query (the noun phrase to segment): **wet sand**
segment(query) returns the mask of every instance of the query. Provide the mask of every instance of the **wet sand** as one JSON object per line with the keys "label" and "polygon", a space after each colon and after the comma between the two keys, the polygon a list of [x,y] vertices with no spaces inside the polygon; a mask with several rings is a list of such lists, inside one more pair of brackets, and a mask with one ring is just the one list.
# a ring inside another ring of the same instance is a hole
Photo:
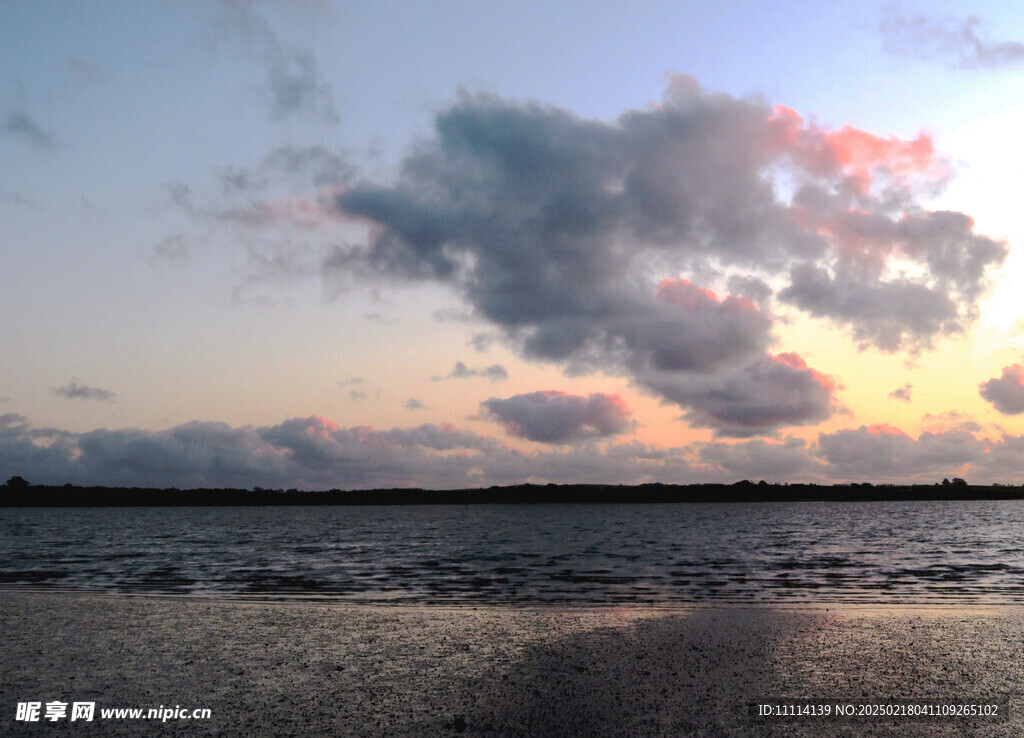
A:
{"label": "wet sand", "polygon": [[[0,733],[38,735],[69,731],[81,735],[395,736],[730,735],[1024,735],[1024,612],[1007,608],[948,609],[835,607],[823,608],[445,608],[249,602],[0,591]],[[765,719],[751,715],[751,705],[769,699],[855,703],[914,699],[929,703],[1008,703],[1009,716],[998,721],[982,718],[787,718]],[[14,720],[18,701],[96,701],[94,722],[20,723]],[[168,722],[99,719],[101,707],[159,707],[210,708],[212,719]]]}

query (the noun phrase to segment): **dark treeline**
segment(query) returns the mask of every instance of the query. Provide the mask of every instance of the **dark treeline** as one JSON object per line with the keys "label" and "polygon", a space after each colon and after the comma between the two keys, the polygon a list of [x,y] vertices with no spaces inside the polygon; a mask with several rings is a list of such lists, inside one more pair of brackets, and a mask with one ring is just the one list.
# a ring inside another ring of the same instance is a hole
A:
{"label": "dark treeline", "polygon": [[30,485],[17,477],[0,488],[0,507],[221,506],[370,505],[455,504],[525,504],[690,503],[813,501],[924,500],[987,500],[1024,499],[1024,487],[969,485],[962,481],[931,485],[887,485],[855,484],[835,485],[793,484],[781,485],[743,481],[732,484],[703,484],[681,485],[653,483],[632,486],[578,484],[556,485],[527,484],[476,489],[432,490],[402,488],[349,491],[337,490],[309,492],[296,490],[236,489],[164,489],[52,486]]}

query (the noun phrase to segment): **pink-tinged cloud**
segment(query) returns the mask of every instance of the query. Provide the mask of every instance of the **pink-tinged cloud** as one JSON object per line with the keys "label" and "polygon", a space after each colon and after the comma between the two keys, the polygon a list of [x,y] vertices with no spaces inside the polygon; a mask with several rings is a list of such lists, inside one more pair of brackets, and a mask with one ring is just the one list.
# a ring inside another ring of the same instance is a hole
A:
{"label": "pink-tinged cloud", "polygon": [[804,359],[797,352],[785,352],[774,356],[769,356],[769,359],[797,370],[806,371],[821,386],[827,389],[830,394],[837,389],[841,389],[841,385],[832,377],[809,367]]}
{"label": "pink-tinged cloud", "polygon": [[586,396],[571,395],[561,391],[550,390],[517,395],[505,399],[493,398],[481,403],[482,414],[499,422],[510,435],[545,443],[562,444],[613,436],[629,430],[634,426],[630,409],[620,396],[597,393]]}
{"label": "pink-tinged cloud", "polygon": [[1008,415],[1016,415],[1024,413],[1024,367],[1020,364],[1014,364],[1003,368],[1001,376],[979,384],[979,395],[988,401],[1001,413]]}
{"label": "pink-tinged cloud", "polygon": [[894,136],[882,137],[848,125],[838,130],[825,129],[813,123],[808,126],[797,112],[783,105],[776,105],[768,121],[769,126],[775,133],[775,142],[799,167],[814,175],[822,176],[839,171],[852,183],[858,192],[867,193],[872,188],[874,174],[882,172],[906,180],[916,177],[933,184],[940,184],[951,176],[948,162],[938,156],[931,135],[922,132],[913,140],[904,140]]}
{"label": "pink-tinged cloud", "polygon": [[886,167],[897,173],[906,175],[913,174],[927,175],[931,179],[941,180],[949,175],[948,164],[937,158],[933,141],[930,135],[923,133],[913,140],[905,141],[894,137],[882,138],[850,126],[844,126],[841,130],[824,132],[825,141],[834,153],[839,164],[859,179],[870,179],[870,169],[877,167]]}

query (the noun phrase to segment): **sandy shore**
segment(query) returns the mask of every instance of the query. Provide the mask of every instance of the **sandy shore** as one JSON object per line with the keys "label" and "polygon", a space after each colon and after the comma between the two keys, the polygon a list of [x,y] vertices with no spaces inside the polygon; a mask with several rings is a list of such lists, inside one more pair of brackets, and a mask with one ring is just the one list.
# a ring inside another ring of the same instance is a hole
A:
{"label": "sandy shore", "polygon": [[[579,735],[1024,735],[1024,613],[1005,608],[955,610],[834,608],[826,609],[654,608],[425,608],[215,601],[0,591],[2,734],[159,735],[431,736],[470,735],[560,736]],[[999,722],[976,718],[764,719],[751,715],[751,704],[767,700],[817,699],[846,703],[915,699],[933,703],[1008,702],[1009,716]],[[20,723],[14,720],[18,701],[96,701],[95,721]],[[159,707],[210,708],[212,719],[168,722],[100,719],[101,707]]]}

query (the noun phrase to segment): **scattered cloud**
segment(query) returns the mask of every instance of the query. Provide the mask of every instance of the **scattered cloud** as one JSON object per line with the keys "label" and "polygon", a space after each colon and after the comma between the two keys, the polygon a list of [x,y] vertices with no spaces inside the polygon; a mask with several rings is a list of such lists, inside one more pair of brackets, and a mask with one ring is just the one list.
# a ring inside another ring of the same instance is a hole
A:
{"label": "scattered cloud", "polygon": [[80,385],[73,381],[64,386],[51,389],[54,395],[68,399],[83,399],[94,400],[104,402],[113,402],[116,394],[110,391],[85,385]]}
{"label": "scattered cloud", "polygon": [[302,188],[324,188],[341,186],[353,178],[356,168],[344,157],[320,145],[302,146],[288,144],[277,147],[261,159],[255,167],[229,167],[222,170],[219,177],[223,192],[227,194],[240,193],[251,194],[264,192],[283,183]]}
{"label": "scattered cloud", "polygon": [[[226,167],[217,172],[219,187],[216,193],[196,193],[187,183],[167,182],[168,204],[188,217],[193,225],[191,239],[207,243],[231,243],[244,258],[239,280],[233,289],[233,301],[239,303],[254,302],[252,296],[266,285],[295,284],[318,276],[328,244],[337,243],[339,221],[333,198],[354,171],[344,156],[320,146],[285,145],[275,148],[252,167]],[[335,296],[343,291],[340,279],[324,284],[325,293]],[[174,255],[179,244],[172,233],[162,244]],[[255,301],[267,302],[267,295],[258,294]]]}
{"label": "scattered cloud", "polygon": [[371,398],[378,399],[382,396],[382,390],[378,389],[372,390],[363,390],[351,389],[348,394],[351,401],[360,402]]}
{"label": "scattered cloud", "polygon": [[432,315],[437,322],[474,322],[476,319],[471,310],[464,308],[443,308],[433,311]]}
{"label": "scattered cloud", "polygon": [[414,410],[429,409],[421,401],[416,398],[410,397],[407,401],[405,405],[406,409]]}
{"label": "scattered cloud", "polygon": [[477,332],[472,335],[467,345],[468,345],[478,352],[484,352],[499,338],[491,333],[483,332]]}
{"label": "scattered cloud", "polygon": [[59,147],[59,142],[55,134],[47,130],[28,113],[21,109],[11,109],[4,117],[0,126],[0,132],[10,136],[37,150],[50,150]]}
{"label": "scattered cloud", "polygon": [[325,80],[314,52],[284,42],[252,3],[238,0],[221,0],[220,27],[236,38],[245,42],[261,61],[265,78],[262,90],[265,95],[271,119],[281,121],[294,117],[303,117],[327,123],[336,123],[339,119],[332,86]]}
{"label": "scattered cloud", "polygon": [[492,398],[480,404],[485,417],[492,418],[501,424],[509,434],[538,442],[560,444],[613,436],[629,430],[635,426],[630,409],[619,395],[595,393],[585,397],[552,390],[517,395],[504,399]]}
{"label": "scattered cloud", "polygon": [[922,15],[907,16],[890,8],[880,26],[884,47],[886,52],[923,59],[944,61],[950,68],[969,69],[990,69],[1019,64],[1024,61],[1024,43],[1016,41],[988,41],[982,32],[985,23],[981,18],[974,16],[962,19],[944,19]]}
{"label": "scattered cloud", "polygon": [[909,382],[889,393],[888,398],[890,399],[894,399],[906,402],[911,402],[911,395],[913,387],[913,384]]}
{"label": "scattered cloud", "polygon": [[37,203],[33,200],[17,192],[5,190],[0,190],[0,203],[18,206],[27,209],[33,209],[37,207]]}
{"label": "scattered cloud", "polygon": [[356,402],[360,402],[371,398],[378,399],[382,396],[382,390],[379,388],[371,388],[364,377],[359,376],[355,376],[336,382],[337,389],[348,389],[348,396],[351,401]]}
{"label": "scattered cloud", "polygon": [[103,66],[75,57],[71,57],[65,63],[65,68],[77,81],[88,82],[94,84],[104,84],[109,78],[109,73]]}
{"label": "scattered cloud", "polygon": [[[227,169],[221,173],[222,191],[219,197],[197,198],[187,184],[176,182],[166,184],[171,204],[201,224],[231,228],[246,235],[248,240],[269,235],[276,229],[288,229],[307,232],[313,232],[336,220],[332,199],[338,188],[330,185],[308,194],[318,176],[315,170],[294,170],[270,172],[267,167],[260,166],[253,170],[238,168]],[[306,194],[298,195],[292,193],[302,189]]]}
{"label": "scattered cloud", "polygon": [[177,266],[183,265],[187,261],[189,253],[189,245],[183,233],[173,233],[163,238],[153,247],[152,254],[154,261]]}
{"label": "scattered cloud", "polygon": [[432,381],[442,381],[453,379],[486,378],[493,382],[494,381],[504,380],[508,378],[508,372],[502,365],[494,364],[485,368],[471,369],[466,366],[462,361],[457,361],[453,369],[449,374],[442,376],[436,376],[430,377]]}
{"label": "scattered cloud", "polygon": [[979,384],[979,393],[981,397],[988,401],[1001,413],[1008,415],[1018,415],[1024,412],[1024,367],[1020,364],[1013,364],[1003,368],[1001,376]]}

